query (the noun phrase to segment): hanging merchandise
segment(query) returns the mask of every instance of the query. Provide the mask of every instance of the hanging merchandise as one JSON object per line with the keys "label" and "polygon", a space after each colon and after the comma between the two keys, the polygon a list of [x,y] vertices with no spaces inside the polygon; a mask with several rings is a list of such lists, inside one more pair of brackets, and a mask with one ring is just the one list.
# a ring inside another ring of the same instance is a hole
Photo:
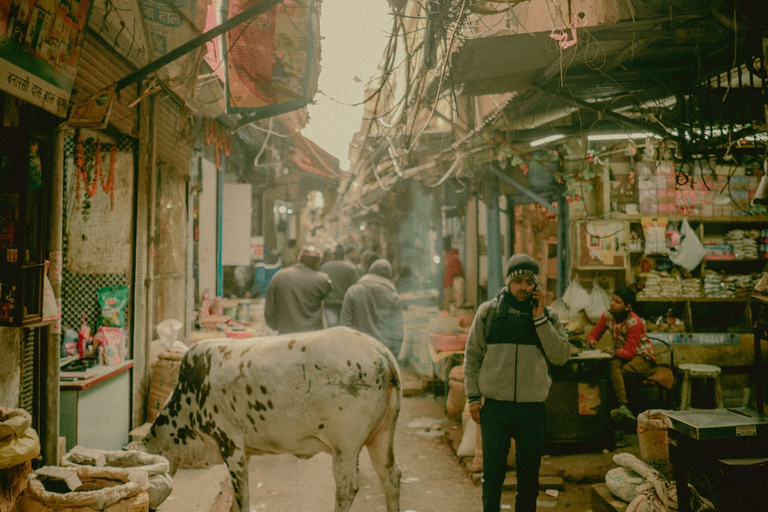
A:
{"label": "hanging merchandise", "polygon": [[86,314],[82,312],[82,321],[80,329],[78,333],[77,346],[77,352],[79,357],[82,358],[86,356],[86,347],[91,338],[90,335],[91,330],[86,320]]}
{"label": "hanging merchandise", "polygon": [[121,328],[125,326],[125,311],[129,297],[129,286],[116,286],[114,287],[105,287],[98,290],[98,301],[100,308],[100,314],[98,322],[98,326],[115,327]]}
{"label": "hanging merchandise", "polygon": [[33,142],[30,146],[29,162],[28,167],[28,188],[32,191],[41,189],[43,184],[42,165],[41,159],[38,152],[38,144]]}
{"label": "hanging merchandise", "polygon": [[49,262],[47,260],[45,264],[46,264],[44,276],[43,314],[42,321],[54,321],[60,319],[61,315],[59,302],[57,300],[48,275]]}
{"label": "hanging merchandise", "polygon": [[222,152],[226,157],[230,156],[231,149],[232,137],[230,133],[214,120],[211,120],[205,124],[205,142],[207,146],[214,145],[215,166],[217,170],[221,170],[221,156]]}
{"label": "hanging merchandise", "polygon": [[592,290],[590,293],[590,304],[584,310],[585,313],[590,322],[597,323],[603,313],[609,309],[611,300],[611,296],[605,289],[601,287],[597,280],[595,280],[592,286]]}
{"label": "hanging merchandise", "polygon": [[683,219],[679,234],[680,242],[674,247],[667,250],[670,259],[674,263],[681,266],[687,270],[690,271],[697,267],[705,257],[706,250],[696,234],[686,219]]}
{"label": "hanging merchandise", "polygon": [[[88,219],[90,213],[91,201],[96,195],[100,186],[103,191],[109,194],[110,202],[110,211],[114,210],[114,179],[116,160],[116,145],[111,145],[109,155],[109,164],[108,171],[104,173],[101,143],[100,139],[88,139],[84,142],[79,129],[76,136],[75,159],[75,208],[81,210],[84,220]],[[85,194],[81,203],[81,187]]]}
{"label": "hanging merchandise", "polygon": [[579,281],[578,277],[574,277],[563,295],[562,300],[571,311],[581,311],[590,305],[592,301],[592,298],[587,290],[582,287]]}
{"label": "hanging merchandise", "polygon": [[666,232],[667,218],[663,217],[642,217],[641,220],[645,241],[645,245],[644,254],[663,254],[667,252],[666,239]]}

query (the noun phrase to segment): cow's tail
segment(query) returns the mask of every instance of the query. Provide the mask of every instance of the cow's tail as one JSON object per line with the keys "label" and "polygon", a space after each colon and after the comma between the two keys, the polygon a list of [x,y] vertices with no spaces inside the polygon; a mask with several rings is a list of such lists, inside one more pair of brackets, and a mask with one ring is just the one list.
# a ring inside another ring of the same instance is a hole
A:
{"label": "cow's tail", "polygon": [[387,358],[388,364],[388,378],[385,411],[378,425],[374,428],[365,444],[374,468],[378,475],[385,494],[388,512],[399,512],[401,471],[395,457],[394,448],[394,436],[402,399],[402,382],[399,367],[396,360],[389,352]]}

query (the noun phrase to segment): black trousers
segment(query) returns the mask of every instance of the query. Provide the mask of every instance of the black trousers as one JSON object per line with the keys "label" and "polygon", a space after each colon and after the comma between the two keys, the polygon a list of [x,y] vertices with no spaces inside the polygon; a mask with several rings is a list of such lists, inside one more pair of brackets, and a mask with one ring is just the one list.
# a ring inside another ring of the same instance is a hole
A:
{"label": "black trousers", "polygon": [[511,402],[486,399],[480,411],[480,419],[483,455],[483,512],[499,512],[501,499],[502,488],[507,468],[507,459],[512,437],[516,443],[516,463],[517,485],[515,512],[534,512],[539,491],[539,471],[543,452],[545,431],[545,406],[544,402],[525,403]]}

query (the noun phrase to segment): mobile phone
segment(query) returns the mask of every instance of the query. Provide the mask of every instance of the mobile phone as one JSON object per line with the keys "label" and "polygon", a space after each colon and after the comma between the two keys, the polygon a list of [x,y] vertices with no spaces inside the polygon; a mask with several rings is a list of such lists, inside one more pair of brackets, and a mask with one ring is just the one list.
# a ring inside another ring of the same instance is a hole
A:
{"label": "mobile phone", "polygon": [[[536,298],[535,298],[532,294],[531,299],[532,306],[534,309],[538,307],[539,303],[538,299]],[[538,290],[538,285],[536,285],[535,287],[534,285],[533,292],[534,292]]]}

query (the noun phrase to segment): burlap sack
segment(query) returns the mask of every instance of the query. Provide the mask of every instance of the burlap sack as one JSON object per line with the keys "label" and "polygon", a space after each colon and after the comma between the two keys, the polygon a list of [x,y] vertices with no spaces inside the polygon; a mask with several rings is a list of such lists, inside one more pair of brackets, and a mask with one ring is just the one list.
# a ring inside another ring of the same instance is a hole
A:
{"label": "burlap sack", "polygon": [[[108,466],[119,467],[132,470],[141,470],[147,472],[149,484],[147,491],[149,498],[149,506],[153,509],[157,509],[162,502],[172,493],[173,483],[170,473],[170,465],[168,460],[163,456],[132,450],[118,450],[116,451],[102,451],[105,457]],[[89,466],[80,462],[75,454],[70,452],[63,457],[61,466],[68,467],[76,467]]]}
{"label": "burlap sack", "polygon": [[165,350],[159,354],[157,362],[153,364],[151,373],[147,407],[147,421],[152,422],[159,414],[168,398],[172,392],[178,380],[180,365],[184,354],[176,351]]}
{"label": "burlap sack", "polygon": [[32,470],[32,466],[31,459],[21,464],[0,470],[0,512],[9,512],[13,511],[17,498],[27,486],[27,477]]}
{"label": "burlap sack", "polygon": [[59,493],[47,491],[35,473],[30,474],[27,488],[17,502],[16,508],[17,512],[51,512],[55,511],[78,512],[92,512],[96,510],[107,512],[147,512],[149,508],[149,499],[146,490],[148,483],[148,478],[146,472],[103,467],[95,468],[82,466],[74,468],[82,482],[101,478],[120,481],[122,484],[97,490],[80,492]]}
{"label": "burlap sack", "polygon": [[466,396],[464,386],[464,375],[462,366],[454,366],[449,373],[449,391],[446,403],[446,413],[450,419],[456,419],[460,418],[466,402]]}

